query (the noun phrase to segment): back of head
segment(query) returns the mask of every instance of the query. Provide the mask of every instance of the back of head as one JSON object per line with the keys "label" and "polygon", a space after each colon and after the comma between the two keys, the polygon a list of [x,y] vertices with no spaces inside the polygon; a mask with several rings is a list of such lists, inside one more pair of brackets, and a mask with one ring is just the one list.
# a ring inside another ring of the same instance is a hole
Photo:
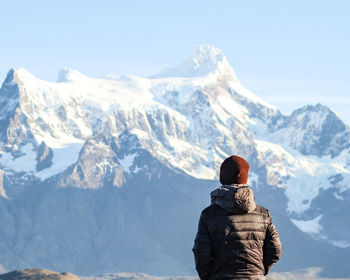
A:
{"label": "back of head", "polygon": [[220,183],[223,185],[242,184],[246,184],[248,179],[249,165],[247,161],[241,157],[237,156],[236,154],[225,159],[221,165],[220,170]]}

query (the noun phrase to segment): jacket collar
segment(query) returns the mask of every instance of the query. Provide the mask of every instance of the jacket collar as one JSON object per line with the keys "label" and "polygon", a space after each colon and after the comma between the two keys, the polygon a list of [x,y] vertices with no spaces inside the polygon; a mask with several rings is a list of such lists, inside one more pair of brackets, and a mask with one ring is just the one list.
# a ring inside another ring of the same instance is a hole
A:
{"label": "jacket collar", "polygon": [[256,207],[253,190],[246,184],[238,184],[236,185],[223,185],[218,188],[211,193],[211,202],[214,203],[223,208],[228,212],[249,213],[254,211]]}

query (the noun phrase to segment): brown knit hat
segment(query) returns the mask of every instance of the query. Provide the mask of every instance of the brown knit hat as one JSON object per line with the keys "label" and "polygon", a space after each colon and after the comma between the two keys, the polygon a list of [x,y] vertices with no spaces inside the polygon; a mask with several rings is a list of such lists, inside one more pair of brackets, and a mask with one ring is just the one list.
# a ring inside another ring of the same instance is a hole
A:
{"label": "brown knit hat", "polygon": [[241,184],[246,184],[248,179],[249,165],[247,161],[241,157],[234,155],[225,159],[221,165],[220,170],[220,182],[222,185]]}

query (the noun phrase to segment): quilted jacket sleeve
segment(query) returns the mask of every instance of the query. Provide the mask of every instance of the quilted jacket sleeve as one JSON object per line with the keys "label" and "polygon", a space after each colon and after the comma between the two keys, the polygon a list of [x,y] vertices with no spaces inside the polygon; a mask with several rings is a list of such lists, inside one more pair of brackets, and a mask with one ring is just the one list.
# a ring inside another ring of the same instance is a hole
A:
{"label": "quilted jacket sleeve", "polygon": [[282,246],[279,237],[279,235],[272,221],[270,216],[269,216],[267,229],[266,233],[266,237],[264,242],[263,251],[263,262],[265,270],[265,274],[266,276],[273,265],[275,263],[279,260],[282,254]]}
{"label": "quilted jacket sleeve", "polygon": [[194,243],[194,246],[192,250],[194,254],[196,269],[201,280],[208,280],[212,267],[213,261],[213,255],[210,237],[207,226],[205,224],[205,217],[203,213],[202,214],[199,221],[198,228]]}

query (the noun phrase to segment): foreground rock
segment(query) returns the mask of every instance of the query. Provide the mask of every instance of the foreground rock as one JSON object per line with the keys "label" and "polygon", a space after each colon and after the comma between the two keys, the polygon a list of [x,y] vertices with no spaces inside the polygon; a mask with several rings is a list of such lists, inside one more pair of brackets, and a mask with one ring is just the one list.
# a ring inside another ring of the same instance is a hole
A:
{"label": "foreground rock", "polygon": [[[79,276],[69,273],[60,273],[48,270],[35,268],[35,269],[18,270],[3,274],[0,275],[0,280],[39,280],[43,279],[56,280],[200,280],[196,277],[190,276],[167,276],[163,277],[151,276],[147,274],[141,273],[114,273],[106,274],[99,276],[83,277]],[[350,280],[350,278],[322,278],[318,277],[319,273],[323,270],[320,268],[316,267],[312,268],[298,270],[290,272],[276,273],[272,273],[265,279],[270,280],[293,280],[297,279],[310,280]]]}
{"label": "foreground rock", "polygon": [[14,271],[4,274],[0,275],[0,279],[3,280],[35,280],[47,279],[54,280],[77,280],[81,279],[77,276],[73,274],[69,273],[60,273],[48,270],[33,268],[35,269],[18,270]]}

